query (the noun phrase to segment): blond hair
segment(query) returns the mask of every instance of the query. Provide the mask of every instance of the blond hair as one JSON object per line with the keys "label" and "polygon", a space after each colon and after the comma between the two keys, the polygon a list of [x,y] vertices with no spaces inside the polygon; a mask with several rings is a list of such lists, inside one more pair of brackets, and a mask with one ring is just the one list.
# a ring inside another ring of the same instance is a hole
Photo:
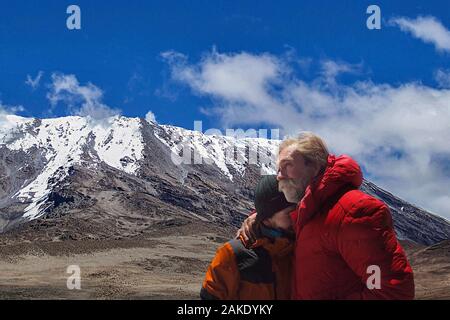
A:
{"label": "blond hair", "polygon": [[282,141],[279,147],[279,153],[284,149],[292,145],[295,145],[295,150],[301,154],[304,159],[306,164],[316,166],[319,168],[324,168],[327,164],[328,157],[329,153],[328,149],[324,141],[318,136],[311,132],[305,132],[300,133],[297,137],[292,138],[288,138]]}

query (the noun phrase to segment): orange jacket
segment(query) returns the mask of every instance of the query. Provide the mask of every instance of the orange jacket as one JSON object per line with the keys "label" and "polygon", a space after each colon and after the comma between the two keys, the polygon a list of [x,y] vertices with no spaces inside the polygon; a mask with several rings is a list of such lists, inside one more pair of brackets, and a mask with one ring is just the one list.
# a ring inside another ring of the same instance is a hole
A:
{"label": "orange jacket", "polygon": [[219,299],[222,300],[275,300],[273,299],[285,300],[290,299],[292,276],[293,241],[286,238],[280,238],[270,239],[264,237],[256,241],[250,248],[246,248],[240,239],[234,239],[228,242],[218,249],[216,255],[209,266],[206,275],[201,291],[200,297],[205,300]]}

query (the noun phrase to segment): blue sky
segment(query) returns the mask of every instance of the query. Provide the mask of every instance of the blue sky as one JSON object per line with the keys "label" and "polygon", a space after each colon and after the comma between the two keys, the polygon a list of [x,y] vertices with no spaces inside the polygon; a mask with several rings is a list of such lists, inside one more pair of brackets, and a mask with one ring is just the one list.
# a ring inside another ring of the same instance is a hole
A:
{"label": "blue sky", "polygon": [[[98,89],[102,96],[96,100],[106,107],[119,110],[123,115],[144,117],[151,109],[159,122],[193,129],[194,120],[202,120],[204,129],[211,127],[279,127],[288,133],[297,128],[294,122],[272,121],[266,108],[279,109],[291,120],[298,119],[298,128],[316,131],[330,140],[331,147],[338,152],[349,153],[360,160],[368,178],[412,201],[450,218],[450,197],[443,190],[450,189],[450,151],[442,141],[450,139],[448,125],[434,121],[426,115],[422,123],[420,112],[431,105],[433,117],[443,120],[450,114],[447,96],[450,85],[450,52],[446,30],[450,29],[450,3],[446,1],[212,1],[22,1],[0,4],[0,106],[23,116],[46,117],[62,116],[74,113],[74,107],[67,107],[67,99],[58,96],[53,106],[48,96],[62,93],[55,90],[55,75],[76,77],[78,88]],[[366,8],[374,3],[381,8],[382,30],[369,30],[366,26]],[[67,30],[66,25],[66,9],[71,3],[81,7],[81,30]],[[359,128],[371,127],[373,123],[368,120],[375,113],[387,119],[385,126],[372,127],[366,135],[353,133]],[[226,74],[226,80],[210,77],[208,70],[216,74]],[[349,111],[353,118],[342,122],[340,115]],[[233,83],[243,83],[244,92],[236,92]],[[361,113],[357,106],[359,102],[362,108],[375,107],[371,112]],[[420,105],[405,109],[405,103],[420,101]],[[415,181],[404,172],[414,172],[417,176]],[[421,16],[428,18],[424,25],[417,19]],[[335,136],[334,132],[342,129],[346,134]],[[422,182],[420,188],[414,185],[418,177]],[[27,76],[36,82],[26,84]],[[399,174],[386,173],[386,167]],[[432,148],[426,141],[433,138]],[[262,116],[251,118],[255,112]]]}
{"label": "blue sky", "polygon": [[[160,59],[160,53],[171,49],[185,54],[195,61],[214,46],[221,52],[241,52],[283,54],[289,47],[294,48],[300,57],[338,59],[353,63],[365,63],[372,81],[394,83],[416,80],[434,83],[432,69],[449,66],[448,55],[437,55],[434,48],[410,37],[396,29],[383,26],[381,30],[369,30],[364,26],[368,16],[365,12],[371,1],[183,1],[19,1],[1,4],[0,41],[0,97],[3,103],[25,106],[28,115],[45,116],[48,109],[44,86],[33,92],[25,84],[26,75],[36,76],[39,71],[44,71],[42,83],[48,82],[50,74],[57,71],[67,74],[75,74],[81,83],[91,82],[104,91],[104,99],[108,104],[120,108],[127,116],[144,116],[148,109],[153,110],[160,122],[193,128],[193,119],[210,120],[198,112],[199,105],[208,106],[208,98],[199,99],[183,88],[169,87],[167,65]],[[420,14],[430,14],[443,21],[450,21],[449,3],[444,1],[410,1],[378,1],[384,20],[397,15],[415,17]],[[69,31],[66,27],[66,7],[73,3],[79,5],[82,13],[82,31]],[[64,108],[55,109],[55,115],[64,115]],[[156,94],[167,90],[166,94]]]}

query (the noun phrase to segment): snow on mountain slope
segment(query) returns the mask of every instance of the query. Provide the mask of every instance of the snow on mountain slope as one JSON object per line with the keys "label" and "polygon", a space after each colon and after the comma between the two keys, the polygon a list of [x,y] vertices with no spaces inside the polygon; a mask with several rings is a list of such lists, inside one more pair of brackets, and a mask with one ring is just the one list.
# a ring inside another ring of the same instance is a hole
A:
{"label": "snow on mountain slope", "polygon": [[142,159],[143,144],[144,144],[140,129],[140,118],[130,118],[120,117],[114,119],[109,128],[106,128],[100,125],[96,125],[92,130],[95,137],[95,146],[94,148],[98,155],[99,160],[104,162],[108,165],[131,174],[135,173],[139,167],[138,161]]}
{"label": "snow on mountain slope", "polygon": [[[271,174],[275,173],[275,167],[277,150],[279,141],[260,138],[242,138],[233,136],[213,135],[206,135],[201,132],[165,125],[158,126],[155,133],[159,140],[170,148],[175,155],[180,155],[174,160],[186,163],[200,164],[202,163],[215,165],[221,170],[223,174],[233,181],[233,171],[242,176],[245,172],[247,163],[256,165],[261,168],[261,174]],[[193,150],[192,155],[193,161],[191,158],[191,147]]]}
{"label": "snow on mountain slope", "polygon": [[95,146],[88,151],[93,161],[102,161],[114,168],[133,174],[138,168],[137,162],[142,159],[143,141],[140,132],[140,120],[136,118],[128,118],[118,117],[109,119],[109,124],[92,122],[89,118],[71,117],[37,120],[8,116],[9,125],[7,130],[0,131],[0,143],[4,143],[11,150],[21,150],[25,152],[34,147],[39,148],[47,160],[44,170],[33,180],[24,185],[13,197],[23,202],[30,202],[24,213],[24,218],[33,219],[38,218],[46,208],[41,205],[51,191],[52,186],[63,180],[67,176],[69,167],[75,163],[81,163],[83,153],[91,137]]}

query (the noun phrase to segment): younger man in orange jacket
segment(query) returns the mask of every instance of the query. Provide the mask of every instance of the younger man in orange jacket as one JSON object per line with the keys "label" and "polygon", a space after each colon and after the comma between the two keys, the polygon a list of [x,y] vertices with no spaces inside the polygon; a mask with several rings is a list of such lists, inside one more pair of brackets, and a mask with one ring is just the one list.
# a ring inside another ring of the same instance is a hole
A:
{"label": "younger man in orange jacket", "polygon": [[292,260],[294,236],[290,214],[296,207],[287,202],[283,193],[279,191],[276,175],[263,177],[256,188],[255,193],[255,206],[257,214],[257,220],[258,240],[248,249],[241,238],[231,240],[218,249],[216,255],[208,268],[204,282],[199,296],[205,300],[219,299],[224,300],[262,300],[289,299],[291,294],[292,270]]}

